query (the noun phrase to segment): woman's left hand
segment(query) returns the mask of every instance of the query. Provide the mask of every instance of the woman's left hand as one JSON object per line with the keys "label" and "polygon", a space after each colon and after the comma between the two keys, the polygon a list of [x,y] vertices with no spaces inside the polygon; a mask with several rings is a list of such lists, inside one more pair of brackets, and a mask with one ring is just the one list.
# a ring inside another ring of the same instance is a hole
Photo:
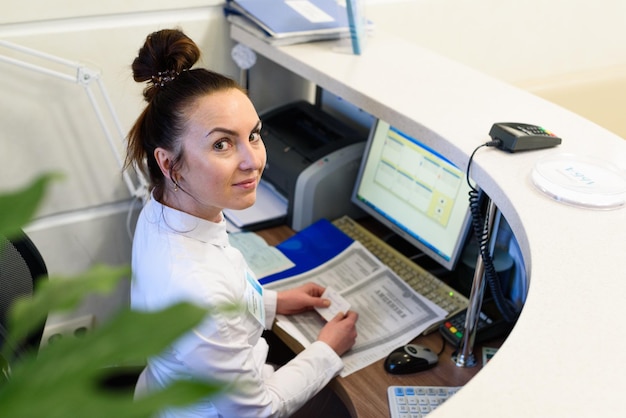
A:
{"label": "woman's left hand", "polygon": [[290,315],[300,313],[314,308],[315,307],[327,307],[331,304],[329,300],[321,297],[326,288],[314,283],[307,283],[298,287],[278,292],[277,299],[277,314]]}

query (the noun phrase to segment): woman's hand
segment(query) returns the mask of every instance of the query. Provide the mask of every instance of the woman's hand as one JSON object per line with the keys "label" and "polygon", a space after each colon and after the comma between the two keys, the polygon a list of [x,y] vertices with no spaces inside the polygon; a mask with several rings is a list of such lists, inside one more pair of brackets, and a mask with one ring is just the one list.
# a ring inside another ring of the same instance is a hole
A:
{"label": "woman's hand", "polygon": [[330,304],[330,300],[321,298],[321,297],[326,288],[313,283],[307,283],[298,287],[278,292],[277,297],[277,314],[290,315],[300,313],[314,308],[315,307],[328,307]]}
{"label": "woman's hand", "polygon": [[[315,307],[327,307],[331,304],[329,300],[321,297],[326,288],[313,283],[307,283],[303,285],[292,289],[278,292],[277,299],[277,313],[287,315],[298,313],[313,309]],[[346,314],[340,313],[323,327],[318,336],[318,340],[326,343],[340,356],[354,346],[357,337],[356,324],[359,315],[353,311],[348,311]]]}
{"label": "woman's hand", "polygon": [[341,313],[337,314],[331,321],[327,322],[318,335],[318,341],[322,341],[326,343],[340,356],[349,350],[354,344],[357,338],[356,323],[358,319],[358,314],[353,311],[349,311],[344,315]]}

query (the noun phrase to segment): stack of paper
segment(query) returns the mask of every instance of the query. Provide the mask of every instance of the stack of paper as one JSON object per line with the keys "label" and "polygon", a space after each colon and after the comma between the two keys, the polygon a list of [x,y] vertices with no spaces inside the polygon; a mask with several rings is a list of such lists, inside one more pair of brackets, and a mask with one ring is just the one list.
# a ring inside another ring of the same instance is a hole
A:
{"label": "stack of paper", "polygon": [[238,229],[254,230],[268,227],[276,224],[280,224],[286,221],[288,206],[288,201],[271,185],[265,181],[261,180],[257,189],[257,195],[255,204],[247,209],[240,210],[228,209],[224,209],[224,214],[227,220],[233,224]]}
{"label": "stack of paper", "polygon": [[227,0],[224,10],[228,20],[233,24],[273,45],[284,45],[314,41],[343,38],[350,36],[350,26],[346,7],[335,0]]}
{"label": "stack of paper", "polygon": [[[409,342],[434,324],[441,322],[446,317],[446,312],[414,290],[360,243],[351,239],[328,221],[321,219],[275,247],[295,263],[294,267],[261,279],[265,288],[279,291],[299,286],[309,282],[314,282],[337,293],[359,316],[357,324],[358,336],[353,348],[343,355],[344,368],[340,375],[344,377],[385,357],[394,349]],[[314,343],[326,320],[315,311],[308,311],[301,314],[290,316],[277,315],[276,327],[305,347]]]}

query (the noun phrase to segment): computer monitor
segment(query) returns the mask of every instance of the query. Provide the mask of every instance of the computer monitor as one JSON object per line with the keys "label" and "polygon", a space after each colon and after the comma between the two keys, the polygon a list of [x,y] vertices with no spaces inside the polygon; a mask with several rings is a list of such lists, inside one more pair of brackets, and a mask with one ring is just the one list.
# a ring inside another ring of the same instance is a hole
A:
{"label": "computer monitor", "polygon": [[378,119],[373,124],[365,149],[352,197],[352,202],[447,269],[453,270],[463,249],[471,221],[468,196],[469,188],[463,172],[443,156],[382,120]]}

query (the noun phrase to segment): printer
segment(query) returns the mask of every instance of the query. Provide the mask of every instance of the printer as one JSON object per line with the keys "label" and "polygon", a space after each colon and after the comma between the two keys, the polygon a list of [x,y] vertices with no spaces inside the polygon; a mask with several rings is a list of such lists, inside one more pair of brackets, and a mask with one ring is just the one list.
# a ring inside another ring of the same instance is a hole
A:
{"label": "printer", "polygon": [[261,113],[262,127],[261,135],[267,149],[267,163],[263,176],[264,180],[287,200],[287,223],[293,229],[298,231],[322,218],[331,220],[344,215],[359,216],[363,213],[350,200],[364,150],[366,138],[356,130],[327,113],[317,106],[305,101],[296,101]]}

